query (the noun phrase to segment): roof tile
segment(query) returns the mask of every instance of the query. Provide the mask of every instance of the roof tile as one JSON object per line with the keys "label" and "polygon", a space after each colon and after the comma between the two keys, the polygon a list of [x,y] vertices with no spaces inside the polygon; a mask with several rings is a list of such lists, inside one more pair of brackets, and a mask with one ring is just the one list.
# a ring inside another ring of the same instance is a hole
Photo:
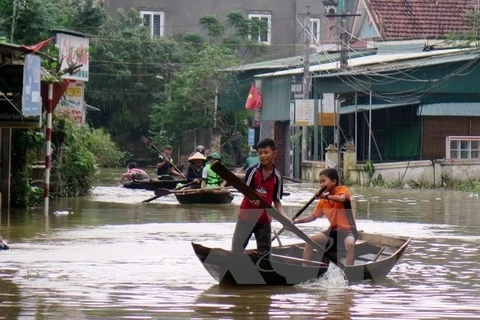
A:
{"label": "roof tile", "polygon": [[384,39],[418,38],[420,37],[429,38],[442,36],[450,32],[463,33],[470,31],[472,28],[467,23],[466,14],[474,10],[478,0],[369,0],[371,9],[377,17],[383,34],[382,35]]}

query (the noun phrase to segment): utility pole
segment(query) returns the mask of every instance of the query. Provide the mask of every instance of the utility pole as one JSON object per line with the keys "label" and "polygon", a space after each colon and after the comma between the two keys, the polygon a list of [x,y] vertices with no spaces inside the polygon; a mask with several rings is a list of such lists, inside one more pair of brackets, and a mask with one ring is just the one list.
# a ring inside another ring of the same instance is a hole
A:
{"label": "utility pole", "polygon": [[346,13],[334,14],[326,13],[325,16],[328,17],[341,17],[341,21],[340,26],[341,30],[340,37],[340,44],[341,48],[340,55],[340,69],[344,70],[348,68],[348,64],[347,55],[348,49],[349,39],[347,31],[347,17],[360,16],[362,14]]}
{"label": "utility pole", "polygon": [[14,35],[16,27],[17,19],[16,6],[17,8],[17,0],[13,0],[13,4],[12,21],[10,35],[10,42],[13,43],[14,39]]}
{"label": "utility pole", "polygon": [[[310,7],[311,6],[307,5],[307,12],[304,16],[303,28],[304,36],[304,50],[303,63],[304,67],[303,80],[303,99],[309,99],[310,97],[310,43],[311,43],[310,36]],[[308,151],[307,144],[308,126],[304,125],[302,128],[302,161],[306,161]]]}

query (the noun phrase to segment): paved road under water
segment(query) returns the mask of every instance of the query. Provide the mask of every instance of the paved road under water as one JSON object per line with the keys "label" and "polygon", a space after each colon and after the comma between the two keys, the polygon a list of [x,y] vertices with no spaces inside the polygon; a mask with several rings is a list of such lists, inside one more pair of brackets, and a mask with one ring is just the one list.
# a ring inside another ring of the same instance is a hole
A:
{"label": "paved road under water", "polygon": [[[173,196],[165,196],[149,203],[140,202],[154,195],[151,191],[124,189],[109,181],[96,188],[89,198],[60,199],[51,203],[50,213],[46,219],[42,208],[19,211],[2,212],[0,234],[9,241],[11,250],[0,252],[0,319],[288,319],[480,319],[480,209],[480,198],[468,193],[432,190],[395,190],[351,188],[355,201],[359,229],[369,232],[414,238],[403,257],[386,279],[376,283],[370,282],[347,285],[338,269],[332,268],[327,277],[311,283],[288,287],[219,287],[198,261],[191,248],[191,240],[214,246],[229,248],[238,206],[242,197],[237,194],[232,205],[179,205]],[[283,202],[291,216],[312,196],[317,185],[292,183],[285,187],[291,194]],[[310,235],[328,224],[324,218],[299,227]],[[285,231],[281,238],[283,242],[297,241],[295,236]],[[275,222],[274,227],[278,230],[282,226]],[[312,205],[305,214],[311,213]]]}

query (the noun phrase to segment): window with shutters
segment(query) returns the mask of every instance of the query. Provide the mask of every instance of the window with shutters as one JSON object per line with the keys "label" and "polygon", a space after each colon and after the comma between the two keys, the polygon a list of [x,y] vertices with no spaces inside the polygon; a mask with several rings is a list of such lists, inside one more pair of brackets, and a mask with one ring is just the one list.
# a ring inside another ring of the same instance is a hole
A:
{"label": "window with shutters", "polygon": [[310,34],[311,44],[318,45],[319,45],[320,41],[320,19],[316,18],[312,18],[311,20],[310,18]]}
{"label": "window with shutters", "polygon": [[257,41],[269,45],[271,44],[271,14],[249,14],[248,17],[252,22],[250,33],[250,40]]}
{"label": "window with shutters", "polygon": [[143,20],[143,22],[144,26],[150,30],[150,34],[153,38],[154,37],[164,36],[164,12],[150,11],[140,11],[140,14]]}

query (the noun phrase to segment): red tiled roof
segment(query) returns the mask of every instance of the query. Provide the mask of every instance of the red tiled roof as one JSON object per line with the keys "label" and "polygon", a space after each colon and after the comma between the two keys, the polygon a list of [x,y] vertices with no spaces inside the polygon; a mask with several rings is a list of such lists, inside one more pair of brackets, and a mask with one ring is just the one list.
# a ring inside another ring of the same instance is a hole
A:
{"label": "red tiled roof", "polygon": [[371,12],[376,16],[382,34],[382,38],[387,39],[414,38],[433,38],[442,36],[450,32],[463,33],[470,31],[472,27],[468,26],[466,17],[467,13],[473,11],[478,4],[478,0],[368,0]]}

